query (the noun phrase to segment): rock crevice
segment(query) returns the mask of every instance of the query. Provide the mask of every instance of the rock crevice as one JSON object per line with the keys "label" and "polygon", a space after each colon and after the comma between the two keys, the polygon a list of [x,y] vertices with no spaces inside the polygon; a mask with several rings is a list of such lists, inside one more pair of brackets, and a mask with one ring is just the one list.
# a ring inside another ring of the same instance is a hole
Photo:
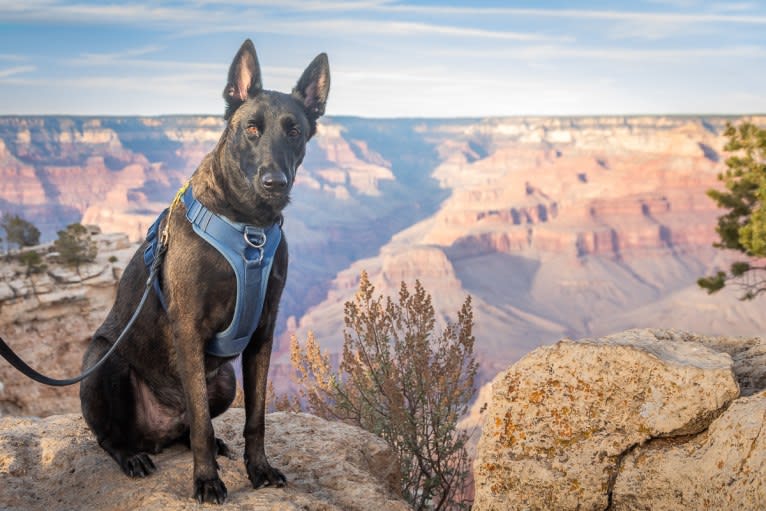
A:
{"label": "rock crevice", "polygon": [[[752,385],[761,378],[757,364],[765,344],[757,339],[708,338],[669,330],[633,330],[597,339],[566,340],[533,352],[493,380],[493,396],[488,407],[475,465],[477,487],[475,509],[714,509],[762,509],[766,503],[766,483],[756,476],[766,471],[766,444],[762,434],[766,412],[766,393]],[[739,382],[745,382],[750,396],[741,397]]]}

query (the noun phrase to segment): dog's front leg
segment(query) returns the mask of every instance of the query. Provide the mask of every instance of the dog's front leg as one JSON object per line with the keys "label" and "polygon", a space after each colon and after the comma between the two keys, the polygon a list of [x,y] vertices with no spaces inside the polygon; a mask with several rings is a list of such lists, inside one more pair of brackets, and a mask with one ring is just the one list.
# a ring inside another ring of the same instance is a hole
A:
{"label": "dog's front leg", "polygon": [[245,444],[245,464],[248,475],[254,488],[271,485],[281,487],[286,484],[286,477],[277,469],[272,467],[267,460],[264,447],[265,429],[265,403],[268,372],[273,339],[273,325],[264,328],[269,331],[264,335],[261,331],[264,327],[260,327],[244,352],[242,361],[246,419],[244,432]]}
{"label": "dog's front leg", "polygon": [[198,502],[223,503],[227,495],[227,489],[218,474],[218,467],[215,457],[217,450],[217,445],[209,411],[204,359],[203,342],[195,331],[194,326],[184,321],[177,321],[175,331],[175,344],[179,371],[185,396],[187,417],[190,425],[190,447],[193,455],[194,469],[194,496]]}

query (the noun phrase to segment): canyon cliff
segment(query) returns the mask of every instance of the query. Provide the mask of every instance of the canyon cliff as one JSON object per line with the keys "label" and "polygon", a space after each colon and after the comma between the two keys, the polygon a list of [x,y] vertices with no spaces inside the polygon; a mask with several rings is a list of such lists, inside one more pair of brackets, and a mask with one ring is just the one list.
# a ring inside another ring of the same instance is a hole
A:
{"label": "canyon cliff", "polygon": [[[729,262],[730,255],[713,248],[715,219],[721,213],[704,192],[719,185],[716,175],[725,168],[723,128],[733,117],[609,117],[601,118],[512,118],[444,120],[377,120],[331,117],[322,123],[299,172],[284,226],[291,252],[290,276],[282,304],[274,366],[276,382],[287,380],[287,340],[292,333],[302,340],[311,329],[325,349],[340,351],[343,303],[354,293],[360,271],[365,269],[379,292],[395,295],[400,281],[421,280],[432,296],[442,322],[454,315],[467,293],[473,296],[478,354],[483,382],[533,348],[562,338],[601,335],[634,327],[668,327],[690,329],[702,334],[753,335],[762,332],[765,321],[756,302],[739,302],[734,288],[709,297],[695,286],[695,279]],[[48,240],[71,220],[99,224],[105,232],[124,232],[135,242],[217,140],[224,122],[214,116],[146,118],[0,117],[0,209],[19,213],[38,224]],[[93,325],[87,323],[74,335],[85,341]],[[0,315],[6,325],[15,321],[6,305]],[[748,118],[764,125],[766,118]]]}

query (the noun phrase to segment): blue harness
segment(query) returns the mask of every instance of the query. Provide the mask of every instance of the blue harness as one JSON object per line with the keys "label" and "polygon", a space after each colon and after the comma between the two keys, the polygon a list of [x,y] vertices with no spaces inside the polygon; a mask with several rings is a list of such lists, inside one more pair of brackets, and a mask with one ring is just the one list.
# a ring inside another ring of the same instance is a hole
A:
{"label": "blue harness", "polygon": [[[231,322],[225,330],[216,334],[214,338],[208,341],[205,350],[208,354],[221,357],[237,356],[246,348],[259,323],[265,299],[268,280],[276,251],[281,239],[281,228],[278,222],[267,228],[235,222],[211,212],[194,198],[190,184],[181,198],[186,210],[186,218],[191,222],[195,232],[217,250],[228,261],[236,276],[237,294],[234,314]],[[167,208],[159,216],[152,226],[148,229],[146,240],[148,244],[144,253],[144,263],[150,268],[159,243],[159,231],[161,223],[168,213]],[[167,311],[167,304],[158,279],[154,279],[154,288],[164,309]]]}

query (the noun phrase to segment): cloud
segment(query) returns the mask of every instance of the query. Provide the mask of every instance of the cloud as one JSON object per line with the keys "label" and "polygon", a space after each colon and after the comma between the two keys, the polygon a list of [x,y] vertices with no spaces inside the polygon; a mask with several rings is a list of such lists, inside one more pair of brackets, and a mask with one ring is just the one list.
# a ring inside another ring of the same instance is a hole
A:
{"label": "cloud", "polygon": [[70,3],[54,0],[26,0],[25,2],[13,3],[6,2],[0,3],[0,17],[6,21],[29,22],[51,22],[59,24],[87,24],[102,23],[108,25],[139,25],[143,26],[172,25],[221,21],[221,15],[215,11],[190,8],[186,5],[169,4],[165,6],[134,3],[125,5],[115,4],[100,5],[79,3]]}
{"label": "cloud", "polygon": [[724,47],[639,49],[627,47],[598,47],[563,45],[533,45],[510,48],[473,50],[437,48],[423,49],[429,55],[441,57],[495,60],[499,58],[541,60],[575,59],[652,61],[663,60],[754,58],[766,57],[766,47],[758,46],[744,46]]}
{"label": "cloud", "polygon": [[766,15],[736,15],[711,12],[712,13],[697,12],[693,13],[679,12],[639,11],[576,9],[530,8],[502,7],[471,7],[407,5],[395,4],[369,8],[373,10],[392,12],[452,15],[503,16],[542,18],[588,19],[618,21],[632,21],[701,23],[766,24]]}
{"label": "cloud", "polygon": [[0,69],[0,79],[4,79],[20,74],[29,73],[35,71],[38,67],[31,65],[23,65],[2,69]]}
{"label": "cloud", "polygon": [[352,11],[367,10],[384,6],[393,3],[389,0],[359,0],[339,1],[329,2],[325,1],[291,0],[199,0],[193,3],[200,5],[241,5],[284,8],[293,11],[313,12],[318,11]]}
{"label": "cloud", "polygon": [[321,32],[329,30],[350,34],[378,34],[402,36],[422,35],[429,36],[436,36],[523,41],[548,40],[563,40],[567,38],[557,36],[553,37],[535,33],[520,32],[504,30],[494,30],[419,22],[349,19],[337,20],[317,20],[308,22],[290,23],[281,23],[281,28],[286,31],[302,30],[308,28]]}
{"label": "cloud", "polygon": [[119,63],[123,63],[130,57],[136,57],[158,52],[164,48],[157,45],[150,45],[137,48],[127,49],[119,52],[103,53],[82,53],[79,57],[66,60],[67,63],[78,65],[91,65],[95,66],[102,65],[110,65]]}
{"label": "cloud", "polygon": [[[744,14],[740,13],[755,8],[754,4],[747,2],[729,4],[717,3],[710,12],[628,11],[609,9],[535,8],[507,7],[470,7],[446,5],[411,5],[380,0],[344,1],[327,2],[287,0],[283,1],[203,0],[191,3],[155,3],[107,4],[71,3],[60,0],[28,0],[19,3],[0,2],[0,17],[8,21],[76,23],[135,24],[147,25],[186,26],[190,23],[210,24],[217,23],[239,23],[244,15],[261,18],[267,13],[257,7],[268,8],[269,12],[282,10],[327,13],[363,12],[397,14],[421,14],[429,16],[473,16],[496,20],[496,16],[539,18],[588,19],[595,20],[670,23],[705,23],[759,25],[766,24],[766,16],[753,13]],[[251,31],[254,26],[251,17],[248,27]],[[682,6],[693,7],[687,1]]]}
{"label": "cloud", "polygon": [[[273,19],[261,20],[258,26],[258,32],[289,35],[324,37],[330,32],[334,37],[342,36],[357,35],[367,36],[373,34],[377,35],[405,37],[410,36],[435,36],[492,40],[529,41],[570,41],[574,39],[566,36],[552,36],[530,32],[521,32],[506,30],[497,30],[422,22],[347,18],[327,18],[323,19],[280,21]],[[176,35],[188,37],[217,33],[230,33],[245,32],[252,29],[252,24],[232,23],[234,24],[211,24],[183,30]]]}

